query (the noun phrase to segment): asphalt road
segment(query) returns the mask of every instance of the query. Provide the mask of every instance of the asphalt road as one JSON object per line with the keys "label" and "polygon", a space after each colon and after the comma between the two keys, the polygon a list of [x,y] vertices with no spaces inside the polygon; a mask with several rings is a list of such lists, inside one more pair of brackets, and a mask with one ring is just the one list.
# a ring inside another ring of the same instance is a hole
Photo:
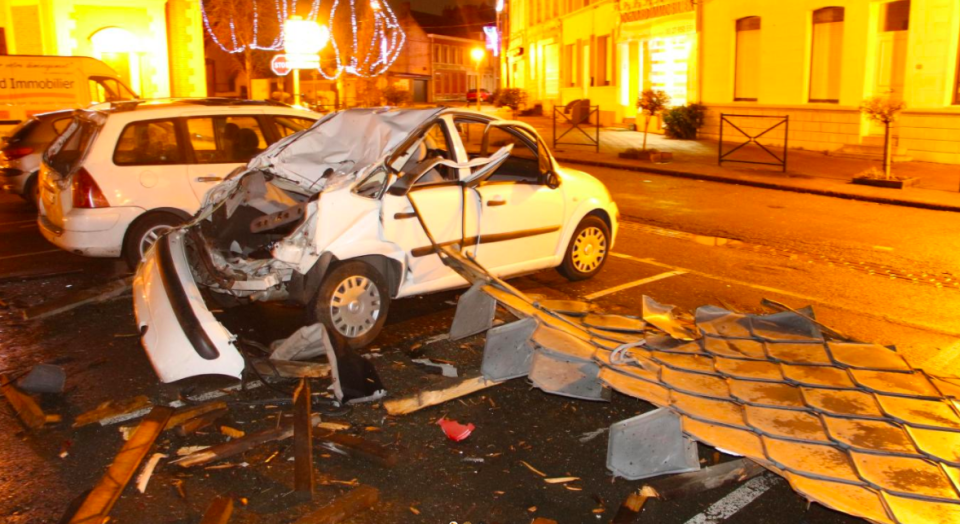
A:
{"label": "asphalt road", "polygon": [[[960,262],[960,215],[592,168],[611,188],[625,218],[613,255],[600,276],[573,285],[551,270],[515,280],[524,291],[560,298],[597,295],[594,301],[612,312],[638,313],[641,293],[691,312],[699,305],[713,304],[748,312],[762,312],[760,298],[770,298],[795,307],[813,305],[819,320],[853,337],[899,347],[916,365],[941,373],[957,373],[960,350]],[[381,406],[360,406],[347,413],[325,413],[325,419],[351,424],[351,432],[397,450],[402,463],[390,471],[320,449],[317,453],[318,489],[314,505],[292,502],[292,448],[282,444],[267,445],[231,462],[232,468],[193,471],[162,463],[144,495],[128,489],[113,511],[114,521],[144,523],[197,522],[207,504],[219,493],[246,498],[231,522],[287,522],[348,489],[352,480],[381,489],[379,507],[349,522],[527,522],[539,516],[565,523],[609,521],[624,497],[642,483],[610,478],[605,468],[606,436],[581,443],[580,436],[652,408],[647,404],[616,394],[610,403],[582,402],[544,394],[518,380],[407,417],[386,417]],[[120,275],[125,267],[117,261],[86,259],[56,250],[39,236],[26,206],[13,196],[0,199],[0,370],[15,374],[38,362],[59,362],[69,374],[67,394],[42,398],[43,408],[70,418],[107,400],[145,394],[156,399],[162,394],[137,338],[129,299],[84,307],[44,321],[20,321],[19,310]],[[24,431],[4,403],[0,420],[0,518],[12,524],[58,521],[69,501],[97,481],[122,444],[118,425],[72,430],[68,423],[35,432]],[[395,302],[388,325],[371,356],[392,396],[451,383],[409,362],[414,356],[452,360],[464,374],[477,373],[482,349],[482,336],[457,343],[430,340],[448,330],[457,292]],[[705,522],[807,524],[861,522],[802,500],[780,479],[770,474],[745,486],[710,491],[683,500],[651,502],[640,522],[674,523]],[[227,310],[221,320],[240,336],[266,342],[286,336],[302,324],[302,311],[287,306],[263,305]],[[286,408],[251,404],[246,400],[279,397],[280,393],[262,388],[239,395],[222,423],[249,432],[275,423]],[[473,436],[459,444],[447,441],[434,423],[441,416],[477,425]],[[190,438],[162,435],[156,449],[172,455],[180,446],[210,444],[224,440],[216,431]],[[522,460],[551,476],[575,476],[581,479],[566,486],[547,483],[521,464]],[[210,379],[189,385],[197,390],[228,384]],[[702,461],[714,462],[713,450],[701,446]],[[643,282],[614,293],[611,288]],[[57,271],[59,276],[26,278]]]}

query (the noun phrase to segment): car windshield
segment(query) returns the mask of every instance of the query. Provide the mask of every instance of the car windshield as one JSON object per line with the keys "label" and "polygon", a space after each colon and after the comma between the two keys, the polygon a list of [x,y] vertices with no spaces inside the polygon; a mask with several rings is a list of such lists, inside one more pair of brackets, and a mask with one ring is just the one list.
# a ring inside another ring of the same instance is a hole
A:
{"label": "car windshield", "polygon": [[76,168],[85,155],[86,151],[90,147],[99,128],[98,124],[92,120],[77,115],[59,138],[53,142],[44,154],[44,162],[62,175],[68,175]]}

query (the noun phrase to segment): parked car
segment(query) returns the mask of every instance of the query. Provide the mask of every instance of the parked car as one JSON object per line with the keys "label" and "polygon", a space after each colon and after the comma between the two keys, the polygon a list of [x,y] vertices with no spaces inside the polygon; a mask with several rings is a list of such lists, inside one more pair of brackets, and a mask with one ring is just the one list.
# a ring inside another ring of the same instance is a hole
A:
{"label": "parked car", "polygon": [[3,145],[0,149],[0,185],[3,191],[17,194],[33,205],[37,205],[39,197],[38,175],[40,167],[42,154],[71,121],[73,114],[72,109],[40,114],[30,117],[15,128],[9,136],[5,138]]}
{"label": "parked car", "polygon": [[77,110],[65,131],[48,149],[41,168],[39,226],[44,237],[60,248],[83,255],[98,257],[124,257],[133,269],[151,244],[164,232],[190,218],[199,208],[205,193],[234,170],[278,140],[312,125],[321,115],[277,103],[209,98],[200,99],[137,101],[96,105],[88,110]]}
{"label": "parked car", "polygon": [[559,166],[535,130],[528,125],[461,109],[354,109],[329,115],[309,129],[282,140],[248,163],[247,169],[213,188],[195,219],[162,237],[146,255],[134,280],[134,305],[144,347],[160,379],[167,383],[203,373],[239,377],[245,365],[235,337],[214,318],[203,296],[219,305],[241,301],[286,301],[303,305],[314,322],[321,322],[342,347],[358,348],[371,343],[383,327],[392,300],[462,287],[467,281],[442,263],[435,246],[458,246],[496,274],[506,277],[554,267],[571,280],[590,278],[600,270],[614,244],[619,212],[604,184],[588,174]]}
{"label": "parked car", "polygon": [[[488,103],[491,97],[491,93],[486,89],[480,88],[480,101],[483,103]],[[476,103],[477,98],[477,89],[470,89],[467,93],[467,101]]]}

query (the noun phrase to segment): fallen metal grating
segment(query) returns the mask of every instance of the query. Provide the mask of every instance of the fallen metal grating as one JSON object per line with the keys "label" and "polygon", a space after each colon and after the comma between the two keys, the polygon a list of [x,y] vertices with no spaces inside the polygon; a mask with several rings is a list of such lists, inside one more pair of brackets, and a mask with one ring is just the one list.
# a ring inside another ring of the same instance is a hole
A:
{"label": "fallen metal grating", "polygon": [[[534,334],[538,354],[566,354],[571,361],[582,361],[589,351],[598,367],[597,380],[604,386],[666,408],[678,415],[684,435],[731,454],[747,457],[787,479],[798,493],[825,506],[878,523],[925,524],[960,522],[960,377],[936,377],[914,368],[895,351],[878,345],[829,339],[807,313],[784,312],[771,315],[744,315],[713,307],[701,307],[696,313],[696,341],[684,342],[662,334],[604,331],[595,317],[591,323],[544,308],[459,253],[444,248],[444,261],[519,318],[535,318],[540,326]],[[624,317],[611,317],[614,325]]]}

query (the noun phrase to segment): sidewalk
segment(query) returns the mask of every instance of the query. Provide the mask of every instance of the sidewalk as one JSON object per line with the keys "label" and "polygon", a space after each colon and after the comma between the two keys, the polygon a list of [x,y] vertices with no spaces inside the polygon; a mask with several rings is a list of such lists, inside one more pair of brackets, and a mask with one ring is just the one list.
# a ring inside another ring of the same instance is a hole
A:
{"label": "sidewalk", "polygon": [[[718,142],[707,140],[676,140],[649,133],[647,148],[675,154],[673,161],[667,165],[619,158],[616,154],[628,148],[642,146],[643,133],[617,128],[600,128],[601,146],[599,154],[582,134],[575,130],[566,135],[553,152],[559,162],[606,167],[718,182],[821,195],[896,205],[960,212],[960,166],[919,162],[905,162],[893,164],[896,175],[918,177],[918,185],[907,189],[891,189],[851,184],[852,177],[871,167],[882,168],[881,162],[830,156],[817,152],[788,149],[788,169],[785,174],[778,166],[762,166],[724,162],[722,167],[718,166]],[[548,117],[519,117],[537,129],[549,146],[553,148],[553,123]],[[775,161],[752,144],[730,158],[763,161]],[[558,123],[558,134],[568,129]],[[566,142],[575,142],[582,145],[567,145]],[[773,151],[781,155],[782,149]]]}

